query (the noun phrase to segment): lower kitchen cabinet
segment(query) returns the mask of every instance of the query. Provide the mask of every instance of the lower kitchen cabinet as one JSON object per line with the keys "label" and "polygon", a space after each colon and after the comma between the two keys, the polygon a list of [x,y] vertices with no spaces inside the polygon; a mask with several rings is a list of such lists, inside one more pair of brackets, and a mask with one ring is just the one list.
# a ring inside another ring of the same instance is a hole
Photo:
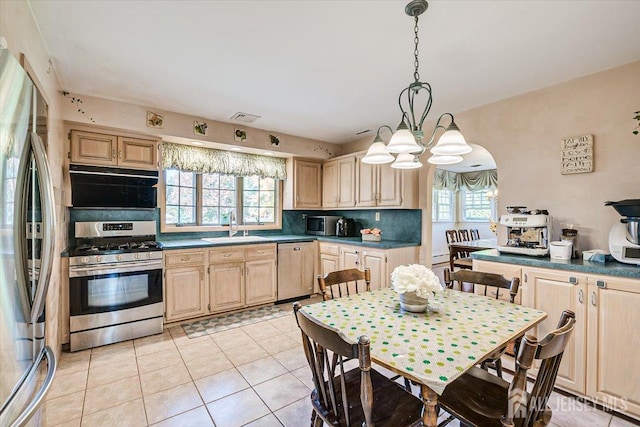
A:
{"label": "lower kitchen cabinet", "polygon": [[164,280],[165,319],[167,322],[200,316],[208,313],[206,291],[204,283],[204,251],[179,250],[175,251],[165,251],[164,256]]}
{"label": "lower kitchen cabinet", "polygon": [[[508,275],[515,275],[521,270],[522,304],[545,311],[549,316],[529,333],[540,339],[549,331],[556,328],[561,312],[566,309],[574,311],[576,315],[576,325],[571,339],[565,351],[556,381],[556,386],[592,400],[596,403],[640,419],[640,388],[637,383],[640,376],[640,365],[634,362],[637,358],[637,352],[640,347],[640,336],[637,332],[640,321],[640,280],[629,278],[542,268],[537,268],[511,264],[474,260],[474,270],[493,272]],[[530,372],[534,375],[538,372],[536,365]]]}
{"label": "lower kitchen cabinet", "polygon": [[640,365],[638,361],[638,351],[640,347],[640,334],[638,330],[640,323],[640,280],[634,280],[608,276],[589,276],[586,293],[584,298],[588,313],[587,318],[587,395],[594,398],[597,403],[640,417]]}
{"label": "lower kitchen cabinet", "polygon": [[208,269],[209,277],[209,311],[214,312],[244,307],[244,301],[245,287],[243,286],[244,272],[244,262],[239,262],[223,263],[210,265]]}
{"label": "lower kitchen cabinet", "polygon": [[245,305],[254,305],[264,303],[274,302],[276,298],[276,288],[277,278],[276,263],[275,259],[246,261],[245,266],[246,275],[245,276]]}
{"label": "lower kitchen cabinet", "polygon": [[390,274],[398,265],[418,263],[418,247],[416,246],[392,249],[377,249],[368,247],[338,244],[330,242],[320,242],[320,246],[321,274],[326,274],[332,271],[344,269],[355,268],[363,269],[369,268],[371,272],[371,289],[376,289],[390,286]]}
{"label": "lower kitchen cabinet", "polygon": [[[587,321],[586,314],[586,296],[587,276],[566,271],[532,268],[524,268],[522,272],[525,284],[523,295],[523,305],[541,310],[547,313],[548,317],[534,328],[531,333],[539,339],[543,338],[548,332],[556,328],[562,312],[567,309],[573,311],[576,315],[576,323],[573,334],[565,350],[557,376],[556,385],[568,390],[584,394],[586,390],[585,378],[586,374],[586,327]],[[539,365],[534,365],[532,372],[536,372]]]}

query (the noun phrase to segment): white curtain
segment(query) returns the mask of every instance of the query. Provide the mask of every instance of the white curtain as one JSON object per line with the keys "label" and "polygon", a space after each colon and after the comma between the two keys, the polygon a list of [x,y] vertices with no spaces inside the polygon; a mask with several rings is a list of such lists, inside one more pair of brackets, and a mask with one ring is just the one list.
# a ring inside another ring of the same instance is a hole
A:
{"label": "white curtain", "polygon": [[175,168],[182,171],[206,173],[220,173],[241,176],[248,176],[257,175],[264,178],[272,178],[280,180],[286,180],[286,159],[235,152],[163,142],[163,169]]}
{"label": "white curtain", "polygon": [[435,171],[434,184],[434,188],[439,190],[446,189],[450,191],[454,191],[466,190],[475,191],[485,189],[495,189],[497,186],[497,169],[472,172],[459,173],[438,169]]}

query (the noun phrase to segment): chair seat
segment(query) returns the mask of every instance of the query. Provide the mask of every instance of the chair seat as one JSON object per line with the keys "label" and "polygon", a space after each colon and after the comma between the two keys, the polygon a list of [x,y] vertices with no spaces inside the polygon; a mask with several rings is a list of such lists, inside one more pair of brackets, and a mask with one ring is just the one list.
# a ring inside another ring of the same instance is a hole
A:
{"label": "chair seat", "polygon": [[471,269],[472,267],[472,258],[468,257],[467,258],[463,258],[457,259],[453,261],[453,265],[462,268],[467,268]]}
{"label": "chair seat", "polygon": [[[374,392],[373,397],[373,422],[376,427],[421,426],[421,413],[423,405],[421,400],[409,393],[398,384],[371,368],[371,378]],[[345,373],[346,392],[348,397],[348,401],[354,405],[349,408],[352,426],[361,426],[364,420],[364,415],[360,401],[360,380],[361,372],[358,367]],[[311,394],[312,403],[317,413],[329,424],[335,426],[347,426],[346,421],[342,416],[340,420],[334,419],[319,402],[316,389]],[[335,377],[334,382],[337,394],[336,399],[337,407],[342,407],[342,402],[339,377]],[[342,409],[337,412],[343,414]]]}
{"label": "chair seat", "polygon": [[[483,427],[502,427],[501,418],[506,412],[506,404],[508,400],[508,391],[510,383],[475,366],[455,381],[448,385],[439,399],[440,406],[457,418],[471,425]],[[516,427],[522,423],[524,419],[514,419]],[[551,410],[547,405],[546,409],[550,415]]]}

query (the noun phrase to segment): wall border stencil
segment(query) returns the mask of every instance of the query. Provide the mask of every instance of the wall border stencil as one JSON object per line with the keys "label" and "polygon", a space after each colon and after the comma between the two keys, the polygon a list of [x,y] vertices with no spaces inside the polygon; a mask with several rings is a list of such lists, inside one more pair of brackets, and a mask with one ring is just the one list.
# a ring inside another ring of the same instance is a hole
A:
{"label": "wall border stencil", "polygon": [[157,128],[162,128],[163,126],[164,117],[162,114],[151,112],[152,111],[147,111],[147,119],[146,124],[148,127]]}

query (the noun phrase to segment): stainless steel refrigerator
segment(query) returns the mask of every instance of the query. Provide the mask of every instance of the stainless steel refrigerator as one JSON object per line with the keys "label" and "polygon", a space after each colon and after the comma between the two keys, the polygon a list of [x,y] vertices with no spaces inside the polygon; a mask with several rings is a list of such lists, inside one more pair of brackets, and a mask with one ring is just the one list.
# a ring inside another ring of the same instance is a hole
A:
{"label": "stainless steel refrigerator", "polygon": [[51,384],[55,373],[56,363],[54,352],[45,344],[45,302],[52,266],[55,224],[53,190],[44,145],[39,133],[46,137],[46,103],[25,71],[7,49],[0,49],[0,261],[0,426],[21,426],[30,421],[38,426],[39,408]]}

